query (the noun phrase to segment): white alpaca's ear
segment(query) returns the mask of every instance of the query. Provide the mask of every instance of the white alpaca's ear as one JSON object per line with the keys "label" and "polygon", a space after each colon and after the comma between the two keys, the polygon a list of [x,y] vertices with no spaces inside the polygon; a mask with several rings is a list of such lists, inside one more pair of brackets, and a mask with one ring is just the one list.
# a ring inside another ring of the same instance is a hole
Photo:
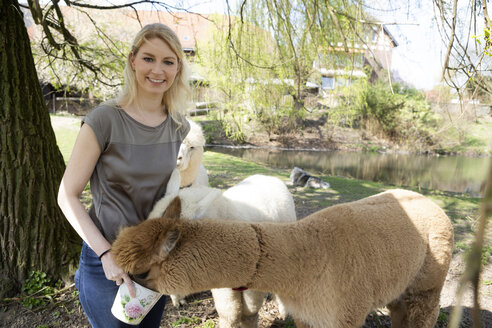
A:
{"label": "white alpaca's ear", "polygon": [[171,202],[177,196],[173,195],[166,195],[157,202],[156,203],[148,216],[148,219],[160,218],[163,214]]}
{"label": "white alpaca's ear", "polygon": [[176,167],[172,173],[167,185],[166,192],[165,196],[170,195],[177,195],[179,191],[181,182],[181,179],[179,171]]}
{"label": "white alpaca's ear", "polygon": [[181,234],[178,228],[174,228],[174,229],[167,232],[165,237],[164,242],[161,248],[159,256],[162,258],[166,258],[169,254],[175,247],[177,243],[179,240]]}
{"label": "white alpaca's ear", "polygon": [[216,189],[211,189],[209,193],[202,199],[198,202],[196,206],[196,210],[194,216],[195,219],[203,218],[206,212],[214,200],[222,193],[220,190]]}

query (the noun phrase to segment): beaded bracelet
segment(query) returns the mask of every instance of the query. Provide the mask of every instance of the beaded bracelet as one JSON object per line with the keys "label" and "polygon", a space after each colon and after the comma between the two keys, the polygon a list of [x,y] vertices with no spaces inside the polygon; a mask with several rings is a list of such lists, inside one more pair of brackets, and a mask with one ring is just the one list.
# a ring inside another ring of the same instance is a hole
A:
{"label": "beaded bracelet", "polygon": [[111,251],[111,249],[108,249],[103,252],[98,256],[99,260],[101,260],[103,256],[107,253]]}

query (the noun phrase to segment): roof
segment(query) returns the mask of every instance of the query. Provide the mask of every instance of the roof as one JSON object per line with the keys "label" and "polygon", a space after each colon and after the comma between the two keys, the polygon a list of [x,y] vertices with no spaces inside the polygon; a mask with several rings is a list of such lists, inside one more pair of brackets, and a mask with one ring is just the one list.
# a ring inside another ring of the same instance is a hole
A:
{"label": "roof", "polygon": [[[158,22],[162,23],[170,27],[177,35],[181,43],[184,50],[192,51],[196,49],[197,40],[202,40],[206,38],[211,28],[215,28],[215,23],[211,20],[212,15],[203,15],[185,12],[173,12],[149,10],[140,10],[136,11],[129,9],[101,10],[92,9],[83,10],[91,17],[106,34],[121,41],[130,43],[138,31],[145,25]],[[95,29],[85,13],[71,7],[61,6],[68,27],[80,41],[86,38],[90,38],[95,33]],[[25,21],[31,40],[41,36],[41,27],[31,23],[29,10],[25,10]],[[213,15],[214,19],[225,17],[221,15]]]}
{"label": "roof", "polygon": [[[182,45],[183,49],[188,50],[195,50],[197,40],[201,40],[205,38],[213,24],[209,17],[211,15],[202,15],[184,12],[147,11],[138,11],[138,15],[143,25],[159,22],[169,26],[177,35]],[[135,11],[127,10],[125,15],[137,21],[137,19]]]}
{"label": "roof", "polygon": [[367,77],[367,76],[363,71],[359,70],[352,70],[336,69],[332,69],[320,68],[319,71],[320,72],[322,76],[351,76],[360,78],[361,77]]}
{"label": "roof", "polygon": [[397,47],[399,45],[395,38],[393,36],[389,31],[383,23],[383,29],[384,33],[388,35],[394,45],[394,47]]}

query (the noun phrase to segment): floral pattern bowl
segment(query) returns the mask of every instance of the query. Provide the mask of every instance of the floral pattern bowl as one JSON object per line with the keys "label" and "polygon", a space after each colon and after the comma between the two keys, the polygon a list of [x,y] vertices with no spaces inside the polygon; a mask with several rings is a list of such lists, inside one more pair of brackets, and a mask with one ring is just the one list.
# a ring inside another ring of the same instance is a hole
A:
{"label": "floral pattern bowl", "polygon": [[120,286],[116,295],[111,311],[114,316],[121,321],[131,325],[138,325],[152,308],[162,295],[160,293],[156,292],[134,282],[136,290],[136,297],[134,298],[130,297],[129,291],[125,283]]}

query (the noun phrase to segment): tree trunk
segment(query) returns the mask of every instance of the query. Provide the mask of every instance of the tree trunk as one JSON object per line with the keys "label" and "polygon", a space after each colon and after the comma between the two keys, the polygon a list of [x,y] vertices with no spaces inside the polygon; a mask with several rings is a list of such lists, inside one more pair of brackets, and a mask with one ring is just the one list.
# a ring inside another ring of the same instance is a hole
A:
{"label": "tree trunk", "polygon": [[57,205],[56,198],[58,187],[65,167],[63,158],[57,146],[48,111],[41,90],[34,64],[27,32],[17,0],[1,0],[0,5],[0,186],[0,298],[16,294],[30,271],[39,270],[56,279],[65,277],[76,263],[80,240],[63,215]]}

